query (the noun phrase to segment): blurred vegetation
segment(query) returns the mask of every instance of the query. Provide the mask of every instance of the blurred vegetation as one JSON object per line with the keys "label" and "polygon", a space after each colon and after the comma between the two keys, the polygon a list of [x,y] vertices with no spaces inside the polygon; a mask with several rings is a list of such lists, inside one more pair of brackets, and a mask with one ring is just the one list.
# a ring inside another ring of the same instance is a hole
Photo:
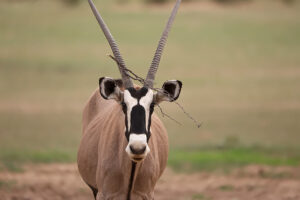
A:
{"label": "blurred vegetation", "polygon": [[211,200],[211,198],[209,197],[204,196],[206,195],[200,194],[195,194],[192,196],[192,200]]}
{"label": "blurred vegetation", "polygon": [[1,180],[0,178],[0,189],[9,189],[13,187],[15,184],[16,186],[16,181],[8,180],[10,181],[5,180]]}
{"label": "blurred vegetation", "polygon": [[[208,1],[214,2],[226,4],[243,3],[248,3],[256,0],[183,0],[183,3],[190,2],[210,2]],[[79,3],[86,1],[88,0],[58,0],[64,2],[65,4],[74,6],[75,5],[79,5]],[[165,3],[174,1],[176,0],[141,0],[141,2],[150,3]],[[135,2],[137,2],[137,0],[113,0],[113,2],[117,2],[122,4],[134,1]],[[291,4],[290,5],[296,2],[298,0],[274,0],[276,1],[280,1],[287,4]],[[102,2],[103,0],[92,0],[96,2],[98,1]],[[27,1],[31,1],[33,0],[29,0]],[[105,1],[107,0],[104,0]]]}
{"label": "blurred vegetation", "polygon": [[296,3],[297,0],[283,0],[281,1],[287,4],[291,4],[289,5]]}
{"label": "blurred vegetation", "polygon": [[170,0],[145,0],[145,2],[150,3],[165,3],[169,1]]}
{"label": "blurred vegetation", "polygon": [[240,3],[252,1],[250,0],[213,0],[220,3]]}
{"label": "blurred vegetation", "polygon": [[262,147],[255,146],[251,147],[235,147],[235,148],[223,146],[218,148],[214,147],[203,148],[195,149],[178,149],[170,152],[169,159],[168,163],[173,169],[181,171],[195,171],[199,170],[212,171],[217,170],[228,171],[234,168],[240,167],[252,164],[266,165],[273,166],[299,166],[300,162],[300,154],[296,153],[295,149],[291,150],[294,153],[284,150],[273,149],[269,149]]}
{"label": "blurred vegetation", "polygon": [[[244,3],[249,3],[258,0],[183,0],[183,3],[188,2],[209,2],[209,1],[218,3],[227,4]],[[173,0],[144,0],[145,2],[150,3],[166,3],[171,1]],[[286,4],[290,4],[290,5],[296,2],[298,0],[273,0],[276,1],[280,1]],[[131,0],[117,0],[124,3],[124,2],[128,2]],[[263,0],[265,1],[267,0]]]}
{"label": "blurred vegetation", "polygon": [[71,5],[75,5],[79,4],[79,2],[83,1],[81,0],[61,0],[65,3]]}
{"label": "blurred vegetation", "polygon": [[[267,1],[256,1],[251,5],[243,7],[215,5],[182,6],[172,29],[156,79],[156,87],[160,87],[166,79],[178,79],[183,81],[183,89],[179,101],[191,115],[204,123],[198,130],[175,104],[162,103],[163,110],[181,122],[181,126],[166,118],[162,118],[168,130],[171,150],[169,164],[177,168],[185,168],[200,169],[211,167],[237,166],[252,163],[276,165],[296,165],[299,160],[300,134],[300,95],[299,91],[300,79],[300,6],[284,6]],[[98,87],[98,78],[102,76],[119,77],[117,66],[105,55],[111,52],[86,2],[70,9],[57,1],[41,1],[13,3],[6,1],[0,1],[0,166],[16,171],[20,170],[20,163],[29,162],[72,162],[76,160],[76,153],[81,134],[81,113],[84,104],[93,91]],[[118,42],[128,66],[139,75],[145,75],[163,28],[170,12],[170,8],[155,6],[135,6],[134,2],[129,6],[118,6],[107,0],[94,0]]]}

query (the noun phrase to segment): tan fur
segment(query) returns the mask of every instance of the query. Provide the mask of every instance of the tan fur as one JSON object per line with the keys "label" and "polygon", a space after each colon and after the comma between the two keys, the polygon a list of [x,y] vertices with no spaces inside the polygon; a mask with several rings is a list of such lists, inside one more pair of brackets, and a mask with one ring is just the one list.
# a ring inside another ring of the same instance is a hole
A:
{"label": "tan fur", "polygon": [[[127,196],[131,169],[131,161],[125,151],[126,146],[128,142],[125,136],[125,117],[120,105],[113,100],[104,100],[97,89],[87,102],[83,112],[83,133],[78,153],[78,165],[79,171],[84,181],[88,184],[98,189],[98,193],[97,200],[126,200]],[[166,166],[168,154],[168,138],[166,130],[157,115],[153,113],[152,117],[151,132],[151,136],[148,144],[150,148],[150,152],[143,162],[137,164],[135,176],[131,196],[131,200],[150,200],[154,199],[154,188],[157,181],[163,172]]]}

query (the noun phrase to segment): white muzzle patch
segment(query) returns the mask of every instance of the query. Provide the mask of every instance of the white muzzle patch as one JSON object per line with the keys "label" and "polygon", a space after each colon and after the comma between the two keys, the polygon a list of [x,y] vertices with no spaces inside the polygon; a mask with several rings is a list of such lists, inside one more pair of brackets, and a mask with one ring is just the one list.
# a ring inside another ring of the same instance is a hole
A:
{"label": "white muzzle patch", "polygon": [[147,143],[147,138],[146,134],[136,134],[132,133],[129,137],[129,141],[127,146],[125,150],[129,156],[131,160],[135,161],[133,162],[138,162],[143,160],[147,155],[150,151],[150,149]]}

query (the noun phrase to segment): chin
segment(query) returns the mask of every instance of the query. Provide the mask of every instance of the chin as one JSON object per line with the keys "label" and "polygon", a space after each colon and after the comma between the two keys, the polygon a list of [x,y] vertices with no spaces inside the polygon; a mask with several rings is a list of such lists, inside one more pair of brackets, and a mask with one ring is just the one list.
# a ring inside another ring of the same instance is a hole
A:
{"label": "chin", "polygon": [[139,155],[129,154],[129,156],[130,160],[136,163],[141,162],[144,160],[145,160],[146,156],[147,155]]}

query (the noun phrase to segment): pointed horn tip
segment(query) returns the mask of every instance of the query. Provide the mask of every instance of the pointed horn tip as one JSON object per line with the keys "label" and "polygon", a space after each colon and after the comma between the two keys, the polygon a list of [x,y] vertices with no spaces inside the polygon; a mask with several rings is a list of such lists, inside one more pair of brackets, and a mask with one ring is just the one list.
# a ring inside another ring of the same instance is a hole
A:
{"label": "pointed horn tip", "polygon": [[[174,7],[168,20],[165,28],[161,37],[153,59],[149,70],[144,85],[151,85],[152,88],[153,86],[153,82],[155,78],[155,75],[161,59],[162,53],[168,37],[169,32],[178,10],[181,2],[181,0],[177,0]],[[148,76],[152,73],[152,78]],[[147,83],[150,82],[152,83]]]}
{"label": "pointed horn tip", "polygon": [[128,83],[129,87],[133,85],[132,82],[132,81],[128,75],[124,74],[124,69],[127,69],[121,55],[117,45],[112,35],[111,34],[109,29],[105,23],[97,9],[92,0],[88,0],[90,6],[100,26],[111,48],[114,55],[115,56],[110,55],[106,55],[108,56],[114,60],[117,64],[121,73],[122,78],[124,82]]}

